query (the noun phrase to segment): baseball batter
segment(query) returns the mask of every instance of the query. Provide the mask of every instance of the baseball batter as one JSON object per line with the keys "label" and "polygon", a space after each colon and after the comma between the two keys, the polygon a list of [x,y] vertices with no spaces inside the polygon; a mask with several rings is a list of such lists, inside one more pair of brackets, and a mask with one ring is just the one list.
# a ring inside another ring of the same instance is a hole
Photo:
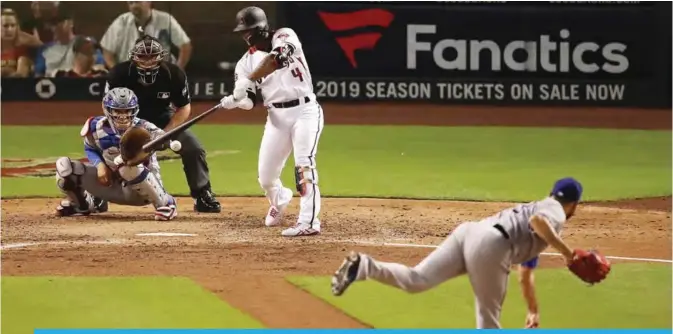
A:
{"label": "baseball batter", "polygon": [[[154,218],[160,221],[171,220],[177,216],[177,208],[175,199],[167,193],[162,184],[156,154],[152,155],[148,163],[129,166],[125,165],[120,155],[120,135],[132,127],[144,127],[154,138],[165,133],[153,124],[136,117],[139,111],[137,96],[128,88],[113,88],[106,93],[103,100],[103,111],[105,115],[88,118],[80,133],[84,142],[84,148],[89,165],[63,156],[56,161],[56,171],[57,185],[66,197],[57,208],[57,216],[88,215],[92,213],[107,211],[107,201],[122,205],[143,206],[151,203],[155,209]],[[99,197],[102,201],[94,200]]]}
{"label": "baseball batter", "polygon": [[293,191],[282,184],[280,177],[283,168],[290,153],[294,152],[296,188],[301,198],[299,215],[296,225],[282,231],[282,235],[287,237],[317,235],[321,231],[319,217],[321,202],[315,159],[319,140],[324,124],[322,108],[317,101],[313,89],[311,74],[300,41],[294,31],[289,28],[282,28],[274,31],[270,29],[264,11],[257,7],[247,7],[238,12],[237,17],[238,24],[234,31],[240,33],[250,47],[237,64],[235,70],[235,87],[232,95],[222,98],[220,106],[227,109],[238,108],[249,110],[254,106],[257,90],[261,91],[264,106],[269,110],[259,153],[258,168],[258,180],[270,204],[265,220],[266,226],[275,226],[280,224],[284,211],[292,199]]}
{"label": "baseball batter", "polygon": [[[532,270],[537,264],[537,256],[549,245],[559,251],[569,265],[579,263],[570,269],[582,279],[598,277],[594,282],[602,280],[609,271],[609,264],[603,263],[594,267],[588,267],[589,259],[599,258],[582,250],[571,250],[559,237],[563,224],[573,215],[582,195],[582,185],[573,178],[565,178],[555,182],[550,197],[504,210],[495,215],[476,222],[467,222],[458,226],[437,249],[413,268],[401,264],[380,262],[365,254],[351,253],[334,275],[332,282],[332,294],[339,296],[356,280],[372,279],[412,293],[426,291],[450,279],[464,274],[468,275],[476,300],[477,328],[500,328],[500,314],[506,293],[511,264],[521,264],[520,269],[522,290],[529,309],[525,327],[536,328],[539,320],[536,300],[533,287]],[[577,272],[574,267],[581,267]]]}

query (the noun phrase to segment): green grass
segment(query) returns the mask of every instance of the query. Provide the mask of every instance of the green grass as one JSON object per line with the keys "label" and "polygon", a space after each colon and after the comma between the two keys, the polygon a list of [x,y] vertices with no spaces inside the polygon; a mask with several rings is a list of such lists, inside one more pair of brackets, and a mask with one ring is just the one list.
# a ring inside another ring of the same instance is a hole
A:
{"label": "green grass", "polygon": [[[554,180],[569,175],[577,177],[585,184],[585,200],[600,200],[671,195],[671,131],[613,130],[552,128],[447,127],[330,126],[329,121],[322,136],[317,157],[322,192],[327,196],[399,197],[487,200],[533,200],[545,195]],[[210,154],[209,160],[213,189],[220,195],[262,195],[257,180],[257,160],[263,125],[198,125],[194,130]],[[55,158],[62,155],[82,156],[78,126],[41,127],[37,126],[2,126],[2,158]],[[52,178],[6,178],[2,179],[2,196],[59,196]],[[162,174],[169,191],[176,194],[188,194],[180,161],[170,161],[162,165]],[[286,168],[282,177],[284,184],[294,184],[291,168]],[[218,151],[239,151],[234,153],[216,155]]]}
{"label": "green grass", "polygon": [[[614,265],[608,280],[589,288],[565,269],[542,269],[536,273],[537,294],[540,304],[541,327],[549,328],[671,328],[671,267],[667,265],[641,264],[620,264]],[[373,281],[357,282],[341,297],[332,296],[329,288],[330,277],[288,277],[290,282],[342,310],[349,315],[376,328],[474,328],[475,322],[473,294],[468,279],[464,276],[447,282],[432,290],[413,295]],[[526,313],[526,308],[518,286],[516,274],[512,274],[501,320],[503,328],[522,328]]]}
{"label": "green grass", "polygon": [[227,304],[189,279],[183,278],[151,277],[135,278],[33,277],[2,277],[2,333],[31,334],[34,328],[263,328],[261,324],[252,318]]}

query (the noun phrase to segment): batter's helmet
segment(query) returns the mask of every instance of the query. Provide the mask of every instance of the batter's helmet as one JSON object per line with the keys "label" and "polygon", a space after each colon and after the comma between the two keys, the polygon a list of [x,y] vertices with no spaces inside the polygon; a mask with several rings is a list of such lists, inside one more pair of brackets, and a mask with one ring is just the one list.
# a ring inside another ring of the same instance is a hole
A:
{"label": "batter's helmet", "polygon": [[251,7],[247,7],[239,11],[236,16],[237,21],[237,25],[234,30],[234,32],[251,32],[243,36],[249,46],[256,45],[269,38],[269,27],[266,15],[262,8],[252,6]]}

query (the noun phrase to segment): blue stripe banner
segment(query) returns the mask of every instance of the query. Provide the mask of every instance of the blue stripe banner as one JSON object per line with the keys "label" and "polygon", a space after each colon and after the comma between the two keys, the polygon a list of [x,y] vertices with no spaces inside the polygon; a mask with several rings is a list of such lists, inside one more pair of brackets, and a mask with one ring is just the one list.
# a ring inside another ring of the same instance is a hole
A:
{"label": "blue stripe banner", "polygon": [[[297,329],[277,330],[267,329],[231,330],[223,329],[35,329],[34,334],[251,334],[255,333],[276,334],[372,334],[412,334],[462,334],[473,333],[475,329],[453,330],[423,330],[383,329],[379,330],[375,329],[349,330]],[[547,334],[670,334],[672,329],[645,329],[641,330],[633,329],[587,329],[575,330],[571,329],[565,330],[552,329],[548,330],[541,329],[537,329],[536,332],[543,332]],[[530,330],[520,329],[515,330],[504,330],[509,333],[518,334],[530,334]]]}

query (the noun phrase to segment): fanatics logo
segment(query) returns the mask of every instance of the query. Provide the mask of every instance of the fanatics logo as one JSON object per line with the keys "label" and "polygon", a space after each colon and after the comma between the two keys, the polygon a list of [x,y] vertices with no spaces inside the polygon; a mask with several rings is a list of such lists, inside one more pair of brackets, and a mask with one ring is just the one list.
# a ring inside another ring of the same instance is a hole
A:
{"label": "fanatics logo", "polygon": [[168,99],[170,97],[170,93],[168,92],[159,92],[157,96],[160,99]]}
{"label": "fanatics logo", "polygon": [[[318,14],[329,30],[335,32],[345,31],[370,26],[375,26],[383,28],[388,28],[395,16],[390,12],[382,9],[368,9],[347,13],[330,13],[319,11]],[[355,57],[355,51],[361,49],[373,50],[382,34],[377,32],[366,32],[349,36],[337,37],[336,40],[354,69],[358,67]]]}

